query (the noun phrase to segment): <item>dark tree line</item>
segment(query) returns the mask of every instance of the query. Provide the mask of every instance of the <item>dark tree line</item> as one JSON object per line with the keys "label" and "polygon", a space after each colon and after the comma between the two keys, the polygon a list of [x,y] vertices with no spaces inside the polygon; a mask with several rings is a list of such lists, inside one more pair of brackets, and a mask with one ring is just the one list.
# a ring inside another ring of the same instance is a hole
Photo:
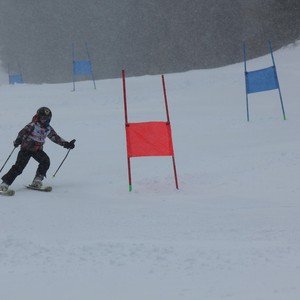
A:
{"label": "dark tree line", "polygon": [[34,83],[47,82],[67,82],[72,80],[72,42],[75,46],[75,54],[78,59],[85,58],[84,42],[88,42],[95,73],[97,79],[119,77],[123,67],[129,75],[155,74],[184,71],[192,69],[211,68],[242,61],[242,42],[246,41],[249,48],[249,57],[260,56],[268,51],[266,40],[271,39],[275,49],[297,40],[300,34],[300,0],[181,0],[112,0],[108,1],[102,0],[0,0],[0,58],[5,68],[9,62],[12,69],[20,61],[25,81]]}

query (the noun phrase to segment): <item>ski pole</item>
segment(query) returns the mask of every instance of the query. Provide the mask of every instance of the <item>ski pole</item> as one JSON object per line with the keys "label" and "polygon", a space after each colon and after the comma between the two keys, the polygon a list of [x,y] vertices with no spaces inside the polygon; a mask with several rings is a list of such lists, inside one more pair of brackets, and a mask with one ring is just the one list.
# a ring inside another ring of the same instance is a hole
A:
{"label": "ski pole", "polygon": [[[60,164],[56,171],[53,175],[52,177],[54,178],[56,174],[66,159],[69,154],[71,150],[71,148],[70,148],[67,153],[66,155]],[[69,143],[72,143],[74,146],[74,144],[76,140],[73,140]]]}
{"label": "ski pole", "polygon": [[53,175],[52,177],[54,178],[57,173],[66,159],[71,149],[70,148],[67,152],[67,153],[59,166],[56,171]]}
{"label": "ski pole", "polygon": [[1,172],[10,158],[13,153],[17,147],[14,147],[14,148],[11,152],[4,164],[1,169],[0,172],[1,174]]}

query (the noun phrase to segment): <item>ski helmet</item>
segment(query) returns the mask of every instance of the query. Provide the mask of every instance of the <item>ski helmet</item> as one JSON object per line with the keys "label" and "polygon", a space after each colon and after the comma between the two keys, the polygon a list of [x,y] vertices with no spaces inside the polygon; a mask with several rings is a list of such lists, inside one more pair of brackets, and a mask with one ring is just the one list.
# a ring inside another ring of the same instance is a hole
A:
{"label": "ski helmet", "polygon": [[52,114],[51,110],[47,107],[42,107],[37,110],[37,114],[38,118],[43,117],[41,116],[46,116],[47,118],[47,123],[49,124],[51,120],[52,116]]}

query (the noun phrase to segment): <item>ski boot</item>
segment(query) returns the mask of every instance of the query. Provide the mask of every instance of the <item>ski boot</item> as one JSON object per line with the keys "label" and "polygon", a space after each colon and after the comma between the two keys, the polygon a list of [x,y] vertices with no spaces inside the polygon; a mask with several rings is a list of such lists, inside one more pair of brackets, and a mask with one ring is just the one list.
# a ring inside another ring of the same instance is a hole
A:
{"label": "ski boot", "polygon": [[41,189],[43,184],[42,185],[43,176],[39,175],[37,175],[34,179],[31,185],[31,187],[38,188],[36,189]]}

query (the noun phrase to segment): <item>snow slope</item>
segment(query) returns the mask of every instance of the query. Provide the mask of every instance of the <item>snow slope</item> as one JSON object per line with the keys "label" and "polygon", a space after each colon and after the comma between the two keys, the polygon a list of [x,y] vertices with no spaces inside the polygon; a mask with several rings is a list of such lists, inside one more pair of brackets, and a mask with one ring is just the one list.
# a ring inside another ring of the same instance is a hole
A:
{"label": "snow slope", "polygon": [[[54,179],[53,174],[67,152],[49,140],[44,147],[52,162],[45,184],[53,185],[52,193],[39,193],[23,188],[32,180],[37,164],[33,159],[12,186],[16,191],[15,197],[0,197],[0,299],[11,300],[83,300],[105,299],[114,300],[180,300],[249,299],[298,300],[300,296],[300,230],[299,211],[300,143],[299,139],[300,107],[298,94],[300,63],[300,46],[289,46],[274,53],[288,120],[283,119],[277,90],[250,96],[250,123],[246,121],[245,93],[243,63],[222,68],[165,75],[179,184],[179,190],[175,189],[171,158],[167,157],[132,158],[133,192],[128,192],[128,185],[122,87],[121,79],[97,81],[97,90],[93,90],[92,82],[78,82],[75,92],[71,92],[73,84],[1,86],[0,134],[1,138],[1,167],[13,148],[12,143],[20,129],[29,122],[37,109],[42,106],[49,106],[53,113],[52,125],[61,136],[68,140],[76,138],[77,144]],[[166,120],[160,76],[127,78],[129,122]],[[249,69],[271,66],[271,58],[266,56],[249,62]],[[0,175],[6,173],[16,158],[16,151]]]}

